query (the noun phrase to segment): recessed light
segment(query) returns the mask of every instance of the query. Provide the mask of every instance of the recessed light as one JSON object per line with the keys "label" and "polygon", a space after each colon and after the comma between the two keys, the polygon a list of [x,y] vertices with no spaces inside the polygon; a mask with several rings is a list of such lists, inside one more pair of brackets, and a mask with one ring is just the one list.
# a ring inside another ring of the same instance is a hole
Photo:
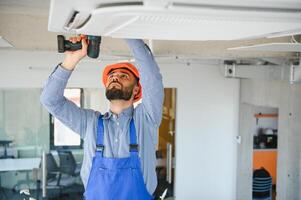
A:
{"label": "recessed light", "polygon": [[0,37],[0,48],[11,48],[14,46],[11,44],[1,36]]}

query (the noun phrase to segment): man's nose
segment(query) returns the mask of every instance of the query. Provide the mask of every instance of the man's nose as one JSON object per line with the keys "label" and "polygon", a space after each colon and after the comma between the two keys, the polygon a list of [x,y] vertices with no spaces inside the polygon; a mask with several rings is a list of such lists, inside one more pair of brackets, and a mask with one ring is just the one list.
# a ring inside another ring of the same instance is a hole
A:
{"label": "man's nose", "polygon": [[114,75],[113,77],[112,75],[112,81],[118,81],[118,76]]}

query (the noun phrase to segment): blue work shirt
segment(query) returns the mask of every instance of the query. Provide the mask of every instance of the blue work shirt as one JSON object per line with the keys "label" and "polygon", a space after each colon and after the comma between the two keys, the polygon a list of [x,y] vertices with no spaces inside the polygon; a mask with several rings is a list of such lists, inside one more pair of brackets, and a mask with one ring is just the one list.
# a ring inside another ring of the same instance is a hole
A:
{"label": "blue work shirt", "polygon": [[[139,155],[141,159],[141,166],[145,184],[150,194],[154,192],[157,185],[157,178],[155,170],[156,166],[156,158],[155,154],[158,137],[158,130],[162,117],[162,110],[164,94],[162,79],[158,66],[152,54],[149,49],[142,40],[134,39],[125,39],[135,59],[135,63],[140,75],[140,81],[142,88],[142,101],[136,108],[130,107],[122,111],[118,116],[109,111],[103,114],[104,124],[104,157],[116,157],[120,158],[129,156],[129,123],[133,116],[137,133],[139,148]],[[81,176],[84,186],[86,187],[89,176],[93,158],[95,154],[96,144],[97,123],[100,112],[89,109],[78,108],[74,103],[65,98],[63,94],[72,71],[65,69],[58,65],[49,77],[44,87],[40,98],[42,103],[50,113],[75,132],[79,134],[84,141],[84,153],[83,162],[81,170]]]}

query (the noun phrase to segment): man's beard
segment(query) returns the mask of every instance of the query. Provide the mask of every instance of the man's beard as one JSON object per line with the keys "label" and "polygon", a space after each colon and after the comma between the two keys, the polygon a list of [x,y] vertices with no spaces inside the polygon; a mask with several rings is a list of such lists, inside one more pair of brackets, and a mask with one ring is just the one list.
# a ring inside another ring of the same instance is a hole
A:
{"label": "man's beard", "polygon": [[114,87],[113,87],[110,89],[106,89],[106,96],[109,101],[114,100],[124,100],[128,101],[132,97],[133,91],[133,86],[125,88],[122,87],[121,89]]}

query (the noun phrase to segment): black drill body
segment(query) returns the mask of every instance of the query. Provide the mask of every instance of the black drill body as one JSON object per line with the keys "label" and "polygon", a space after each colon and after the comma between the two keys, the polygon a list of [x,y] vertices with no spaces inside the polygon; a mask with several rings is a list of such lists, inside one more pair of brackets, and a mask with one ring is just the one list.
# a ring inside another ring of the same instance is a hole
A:
{"label": "black drill body", "polygon": [[[67,40],[64,39],[66,38],[62,35],[58,35],[57,37],[58,43],[58,51],[59,53],[63,53],[66,51],[74,51],[78,50],[82,48],[82,46],[81,42],[73,43]],[[100,46],[101,40],[101,36],[90,36],[90,35],[86,38],[88,38],[88,50],[87,55],[91,58],[97,58],[99,55]]]}

